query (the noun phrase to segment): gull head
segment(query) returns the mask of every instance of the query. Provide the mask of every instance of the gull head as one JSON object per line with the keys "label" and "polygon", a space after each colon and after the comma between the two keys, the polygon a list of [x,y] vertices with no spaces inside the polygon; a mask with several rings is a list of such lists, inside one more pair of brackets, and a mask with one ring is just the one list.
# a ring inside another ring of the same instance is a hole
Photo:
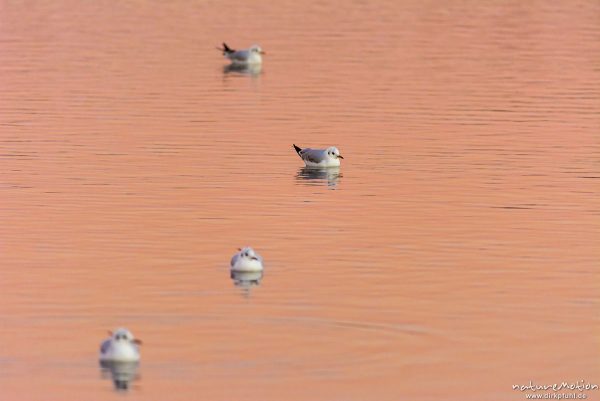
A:
{"label": "gull head", "polygon": [[111,334],[112,340],[118,342],[129,343],[133,343],[138,345],[142,345],[142,341],[138,339],[136,339],[130,331],[124,328],[119,328]]}
{"label": "gull head", "polygon": [[254,250],[250,247],[246,247],[241,249],[240,250],[240,257],[243,258],[250,260],[254,260],[258,261],[259,259],[257,255]]}
{"label": "gull head", "polygon": [[249,50],[252,53],[256,53],[262,55],[266,54],[262,49],[260,46],[255,44],[250,47]]}
{"label": "gull head", "polygon": [[327,156],[334,159],[343,159],[343,157],[341,156],[339,151],[337,147],[336,147],[333,146],[326,149]]}

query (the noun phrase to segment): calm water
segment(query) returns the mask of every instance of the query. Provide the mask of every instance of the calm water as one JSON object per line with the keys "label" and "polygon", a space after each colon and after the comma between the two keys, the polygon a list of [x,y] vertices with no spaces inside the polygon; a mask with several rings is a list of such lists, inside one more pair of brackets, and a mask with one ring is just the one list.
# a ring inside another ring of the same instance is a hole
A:
{"label": "calm water", "polygon": [[[511,390],[514,384],[585,380],[600,383],[600,203],[600,4],[596,1],[502,1],[485,4],[471,1],[322,1],[87,2],[65,0],[30,2],[0,1],[0,362],[0,400],[192,400],[522,400],[525,395]],[[96,351],[107,330],[127,325],[144,343],[139,371],[111,372],[129,383],[129,392],[116,392],[110,371],[100,371]],[[215,47],[225,40],[234,48],[259,43],[267,53],[262,71],[229,71]],[[291,145],[338,146],[345,159],[339,171],[306,172]],[[253,245],[267,260],[263,278],[230,278],[228,267],[230,256],[241,246]]]}

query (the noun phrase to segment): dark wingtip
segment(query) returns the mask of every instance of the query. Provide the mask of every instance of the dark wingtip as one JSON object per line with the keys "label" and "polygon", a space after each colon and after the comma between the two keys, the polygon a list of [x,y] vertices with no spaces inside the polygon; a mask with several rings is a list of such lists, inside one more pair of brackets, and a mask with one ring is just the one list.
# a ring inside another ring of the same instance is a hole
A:
{"label": "dark wingtip", "polygon": [[296,145],[294,143],[293,146],[297,153],[300,154],[300,152],[302,149]]}
{"label": "dark wingtip", "polygon": [[221,43],[223,44],[223,52],[226,53],[230,53],[235,51],[229,47],[225,42]]}

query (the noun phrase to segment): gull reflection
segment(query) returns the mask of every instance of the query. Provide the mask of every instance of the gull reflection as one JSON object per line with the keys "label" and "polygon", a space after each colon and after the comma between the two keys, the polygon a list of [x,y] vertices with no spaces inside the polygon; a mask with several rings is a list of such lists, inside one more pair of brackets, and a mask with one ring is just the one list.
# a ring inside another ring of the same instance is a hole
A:
{"label": "gull reflection", "polygon": [[231,64],[223,67],[224,74],[230,74],[245,75],[255,77],[261,74],[262,70],[262,64],[239,65]]}
{"label": "gull reflection", "polygon": [[250,290],[254,287],[259,286],[262,280],[263,276],[263,271],[245,272],[247,271],[230,271],[231,275],[230,276],[235,286],[241,288],[243,291],[245,296],[250,296]]}
{"label": "gull reflection", "polygon": [[334,189],[337,185],[342,175],[340,172],[340,167],[330,167],[322,168],[308,167],[304,167],[299,169],[297,174],[296,179],[300,181],[307,181],[308,185],[318,184],[318,182],[326,182],[328,187]]}
{"label": "gull reflection", "polygon": [[100,361],[102,379],[112,379],[116,391],[125,391],[129,390],[130,384],[131,382],[139,379],[138,369],[139,367],[139,362],[126,362]]}

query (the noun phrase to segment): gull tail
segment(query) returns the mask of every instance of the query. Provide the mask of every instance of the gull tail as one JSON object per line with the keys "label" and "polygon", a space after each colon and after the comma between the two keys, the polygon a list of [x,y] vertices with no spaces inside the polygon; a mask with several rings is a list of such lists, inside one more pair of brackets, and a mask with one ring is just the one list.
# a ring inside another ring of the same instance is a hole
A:
{"label": "gull tail", "polygon": [[298,154],[299,156],[302,149],[296,145],[294,143],[293,146],[294,148]]}

